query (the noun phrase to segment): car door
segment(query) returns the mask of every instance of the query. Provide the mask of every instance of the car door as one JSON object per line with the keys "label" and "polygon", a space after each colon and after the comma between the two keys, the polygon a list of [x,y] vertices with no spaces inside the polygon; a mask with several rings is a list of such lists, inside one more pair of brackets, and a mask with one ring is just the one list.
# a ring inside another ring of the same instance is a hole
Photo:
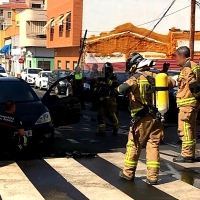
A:
{"label": "car door", "polygon": [[78,98],[74,96],[65,96],[61,98],[60,99],[57,95],[53,94],[52,93],[53,88],[59,83],[57,82],[67,79],[67,77],[62,77],[64,78],[59,79],[55,82],[51,86],[49,89],[45,94],[42,99],[43,104],[48,108],[51,114],[54,126],[56,127],[60,126],[64,126],[72,124],[75,124],[80,122],[80,102]]}

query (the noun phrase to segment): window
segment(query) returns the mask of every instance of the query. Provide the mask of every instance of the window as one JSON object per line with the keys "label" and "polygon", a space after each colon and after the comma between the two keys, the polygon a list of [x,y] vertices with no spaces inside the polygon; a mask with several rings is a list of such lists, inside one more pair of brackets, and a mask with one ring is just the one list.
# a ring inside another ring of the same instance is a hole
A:
{"label": "window", "polygon": [[41,8],[41,4],[32,4],[32,8]]}
{"label": "window", "polygon": [[66,20],[66,28],[67,32],[69,30],[71,30],[71,15],[69,15]]}
{"label": "window", "polygon": [[61,62],[62,61],[58,60],[58,66],[57,64],[59,70],[60,68],[61,70]]}
{"label": "window", "polygon": [[50,29],[50,33],[53,34],[54,34],[54,27],[51,27]]}
{"label": "window", "polygon": [[66,69],[70,69],[70,61],[66,61]]}
{"label": "window", "polygon": [[7,101],[5,100],[11,99],[17,102],[24,103],[30,102],[34,102],[39,101],[39,99],[35,93],[31,88],[26,82],[18,81],[8,81],[10,82],[4,81],[6,82],[1,82],[1,90],[0,101],[1,103]]}
{"label": "window", "polygon": [[8,14],[8,18],[11,18],[11,12],[6,13]]}
{"label": "window", "polygon": [[79,63],[77,61],[73,61],[73,68],[74,70],[77,65]]}
{"label": "window", "polygon": [[63,32],[64,25],[63,27],[63,25],[59,25],[59,32]]}

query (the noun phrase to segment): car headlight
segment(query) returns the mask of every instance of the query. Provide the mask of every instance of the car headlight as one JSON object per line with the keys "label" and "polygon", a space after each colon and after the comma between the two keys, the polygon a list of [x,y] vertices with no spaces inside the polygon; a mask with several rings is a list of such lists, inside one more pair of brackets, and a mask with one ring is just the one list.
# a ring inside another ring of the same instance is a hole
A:
{"label": "car headlight", "polygon": [[65,85],[65,82],[61,81],[58,83],[61,85]]}
{"label": "car headlight", "polygon": [[36,122],[35,125],[47,123],[51,121],[51,117],[49,112],[47,112],[42,115],[40,117]]}
{"label": "car headlight", "polygon": [[28,75],[29,78],[32,78],[32,76]]}
{"label": "car headlight", "polygon": [[42,81],[45,83],[48,81],[44,80]]}

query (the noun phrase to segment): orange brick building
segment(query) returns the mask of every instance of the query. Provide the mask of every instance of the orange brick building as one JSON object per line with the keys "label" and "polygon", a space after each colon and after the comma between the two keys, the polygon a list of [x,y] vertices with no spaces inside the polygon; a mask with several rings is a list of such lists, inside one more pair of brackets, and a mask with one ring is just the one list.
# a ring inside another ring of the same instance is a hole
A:
{"label": "orange brick building", "polygon": [[79,55],[79,51],[80,41],[82,34],[82,24],[83,4],[83,0],[56,0],[56,4],[54,0],[48,0],[47,9],[47,15],[48,21],[45,27],[47,32],[47,45],[46,43],[47,48],[55,48],[55,64],[54,68],[72,69],[76,66],[78,59]]}

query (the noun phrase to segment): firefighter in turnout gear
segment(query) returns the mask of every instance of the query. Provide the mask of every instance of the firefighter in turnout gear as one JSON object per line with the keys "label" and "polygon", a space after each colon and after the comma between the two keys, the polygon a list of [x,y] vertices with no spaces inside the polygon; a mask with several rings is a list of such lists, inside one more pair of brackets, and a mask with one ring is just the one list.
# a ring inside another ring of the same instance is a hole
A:
{"label": "firefighter in turnout gear", "polygon": [[[163,127],[161,121],[161,115],[153,104],[152,102],[155,97],[154,94],[157,94],[151,92],[151,85],[152,81],[157,75],[149,71],[151,67],[155,65],[154,61],[145,59],[138,53],[132,53],[130,57],[126,63],[126,71],[132,75],[127,81],[120,85],[117,89],[119,93],[129,96],[131,113],[132,118],[129,131],[128,140],[126,148],[125,165],[122,171],[120,171],[119,176],[127,180],[133,180],[135,176],[135,173],[139,157],[141,152],[142,146],[146,144],[146,153],[147,175],[147,182],[152,185],[157,184],[159,173],[160,164],[159,157],[159,144],[162,139],[164,135],[163,131]],[[175,87],[175,81],[167,76],[166,81],[168,85],[169,89]]]}
{"label": "firefighter in turnout gear", "polygon": [[178,130],[179,136],[182,142],[182,147],[181,154],[177,157],[172,160],[175,162],[194,162],[195,156],[196,131],[196,122],[197,114],[199,110],[200,106],[200,68],[197,64],[190,60],[190,50],[187,46],[182,46],[177,49],[176,54],[176,59],[177,63],[181,68],[180,74],[178,78],[178,82],[177,103],[178,108],[179,106],[178,126]]}
{"label": "firefighter in turnout gear", "polygon": [[116,135],[118,132],[118,120],[116,114],[117,109],[117,105],[115,95],[115,88],[117,88],[119,84],[116,76],[113,72],[113,67],[111,63],[108,62],[103,65],[102,70],[102,77],[97,78],[97,80],[94,87],[94,90],[98,98],[98,113],[97,117],[98,125],[98,131],[96,135],[105,135],[106,123],[106,117],[109,119],[112,124],[113,128],[113,135]]}

